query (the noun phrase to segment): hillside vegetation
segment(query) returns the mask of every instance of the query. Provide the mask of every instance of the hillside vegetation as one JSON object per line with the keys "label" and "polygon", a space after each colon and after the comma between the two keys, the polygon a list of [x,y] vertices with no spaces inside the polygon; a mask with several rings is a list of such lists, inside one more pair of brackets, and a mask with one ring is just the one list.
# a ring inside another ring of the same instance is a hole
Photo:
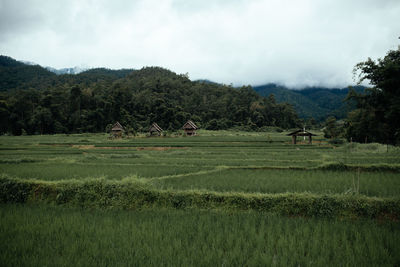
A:
{"label": "hillside vegetation", "polygon": [[273,94],[278,103],[285,102],[292,104],[300,118],[308,119],[313,118],[318,121],[322,121],[331,115],[338,119],[342,119],[346,117],[348,112],[355,109],[355,105],[345,101],[346,97],[351,89],[359,93],[364,92],[365,87],[361,86],[357,86],[346,88],[306,88],[299,90],[294,90],[275,84],[266,84],[268,85],[255,86],[254,90],[263,96],[267,97]]}
{"label": "hillside vegetation", "polygon": [[[1,88],[0,101],[0,133],[10,133],[15,135],[30,134],[72,133],[85,132],[104,132],[108,125],[118,121],[129,131],[146,131],[152,122],[156,122],[165,130],[179,130],[187,120],[191,119],[200,127],[214,130],[218,129],[237,128],[247,130],[256,130],[269,126],[287,128],[297,127],[300,122],[292,106],[285,103],[278,104],[272,99],[261,97],[249,86],[238,88],[223,85],[191,81],[184,75],[180,75],[159,67],[148,67],[137,71],[123,70],[92,69],[76,75],[56,75],[38,66],[25,65],[10,58],[2,57],[2,83],[7,85]],[[40,77],[39,86],[36,82],[36,77]],[[33,79],[26,73],[33,73]]]}

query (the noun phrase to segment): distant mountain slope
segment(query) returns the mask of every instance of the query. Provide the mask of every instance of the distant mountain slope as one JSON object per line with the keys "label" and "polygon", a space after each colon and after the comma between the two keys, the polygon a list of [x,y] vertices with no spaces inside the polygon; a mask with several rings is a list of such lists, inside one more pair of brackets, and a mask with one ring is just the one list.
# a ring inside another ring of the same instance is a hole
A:
{"label": "distant mountain slope", "polygon": [[113,78],[117,79],[126,77],[126,76],[134,71],[134,69],[123,69],[113,70],[105,68],[94,68],[82,72],[77,75],[77,76],[88,77],[93,76],[102,77],[106,77]]}
{"label": "distant mountain slope", "polygon": [[[292,90],[280,85],[272,84],[268,84],[254,87],[254,90],[263,96],[268,96],[272,93],[278,103],[285,102],[293,105],[301,118],[313,118],[317,120],[323,120],[329,116],[334,116],[338,118],[344,118],[351,107],[343,101],[349,92],[349,88],[345,88],[341,89],[337,88],[307,88],[300,90]],[[352,88],[358,92],[363,92],[366,87],[356,86]]]}
{"label": "distant mountain slope", "polygon": [[103,68],[97,68],[91,69],[81,72],[78,74],[62,74],[58,75],[48,69],[32,63],[21,62],[6,56],[0,56],[0,91],[6,91],[14,89],[27,89],[32,88],[41,90],[63,84],[76,84],[88,86],[89,85],[101,81],[111,83],[118,79],[123,78],[135,70],[131,69],[126,69],[114,70]]}
{"label": "distant mountain slope", "polygon": [[0,55],[0,91],[5,91],[17,88],[21,88],[26,89],[31,87],[36,88],[43,88],[57,75],[38,65],[31,65],[25,64],[9,57]]}
{"label": "distant mountain slope", "polygon": [[[54,84],[43,90],[16,88],[0,93],[0,133],[25,134],[36,134],[91,132],[104,132],[109,125],[118,121],[129,131],[147,131],[149,126],[154,122],[164,129],[173,130],[179,130],[188,119],[193,120],[199,127],[213,130],[233,128],[244,130],[264,130],[268,127],[277,127],[288,129],[300,126],[300,121],[292,106],[286,103],[276,104],[273,100],[262,97],[249,86],[238,88],[217,84],[191,81],[186,75],[180,74],[158,67],[148,67],[135,71],[111,71],[104,69],[92,70],[76,75],[55,75]],[[119,75],[127,75],[120,79],[115,79]]]}
{"label": "distant mountain slope", "polygon": [[119,79],[124,78],[134,71],[133,69],[126,69],[114,70],[103,68],[95,68],[93,69],[87,70],[78,74],[64,74],[58,76],[58,81],[62,83],[68,83],[79,84],[84,86],[88,86],[91,84],[99,82],[106,82],[110,84],[115,81]]}

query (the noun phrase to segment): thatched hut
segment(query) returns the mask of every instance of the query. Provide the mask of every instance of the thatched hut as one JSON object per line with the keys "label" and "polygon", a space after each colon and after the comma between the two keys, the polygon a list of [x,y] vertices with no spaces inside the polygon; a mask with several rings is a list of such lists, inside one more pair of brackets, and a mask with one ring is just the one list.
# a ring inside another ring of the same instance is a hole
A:
{"label": "thatched hut", "polygon": [[149,131],[150,135],[152,136],[157,135],[155,136],[160,136],[163,130],[157,123],[154,123],[150,126]]}
{"label": "thatched hut", "polygon": [[190,120],[188,120],[183,126],[182,128],[184,131],[186,135],[191,136],[196,135],[196,131],[198,128],[194,122]]}
{"label": "thatched hut", "polygon": [[125,131],[123,126],[118,122],[116,122],[112,127],[111,131],[112,137],[117,138],[121,138],[122,136]]}
{"label": "thatched hut", "polygon": [[292,136],[292,144],[296,144],[297,142],[297,136],[301,136],[306,137],[307,135],[308,139],[308,143],[311,144],[312,144],[312,136],[316,136],[316,135],[312,133],[305,130],[305,128],[304,128],[291,133],[287,134],[287,136]]}

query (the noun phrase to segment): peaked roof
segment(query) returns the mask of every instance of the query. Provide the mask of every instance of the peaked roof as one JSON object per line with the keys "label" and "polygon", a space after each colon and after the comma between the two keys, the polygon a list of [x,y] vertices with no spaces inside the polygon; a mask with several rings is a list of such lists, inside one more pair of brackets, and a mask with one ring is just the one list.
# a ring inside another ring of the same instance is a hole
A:
{"label": "peaked roof", "polygon": [[287,134],[287,136],[297,135],[298,136],[316,136],[316,135],[310,132],[305,130],[306,129],[302,129],[295,131],[291,133]]}
{"label": "peaked roof", "polygon": [[198,128],[193,121],[189,120],[183,125],[182,129],[194,129],[194,130],[198,129]]}
{"label": "peaked roof", "polygon": [[113,131],[123,131],[124,129],[122,125],[118,122],[117,122],[113,125],[112,130]]}
{"label": "peaked roof", "polygon": [[151,132],[153,128],[155,131],[161,132],[164,130],[156,123],[154,123],[150,126],[149,131]]}

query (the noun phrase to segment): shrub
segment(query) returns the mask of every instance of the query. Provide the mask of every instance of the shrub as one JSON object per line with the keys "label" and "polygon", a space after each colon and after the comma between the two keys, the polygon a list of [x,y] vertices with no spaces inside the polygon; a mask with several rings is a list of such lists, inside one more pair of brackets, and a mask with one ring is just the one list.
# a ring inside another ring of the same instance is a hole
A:
{"label": "shrub", "polygon": [[155,190],[150,188],[148,184],[132,179],[111,182],[104,179],[96,179],[81,181],[48,182],[19,180],[2,176],[0,180],[0,203],[24,203],[28,201],[43,201],[74,206],[126,209],[139,209],[149,207],[161,207],[181,209],[192,208],[211,208],[241,210],[253,210],[265,212],[275,212],[281,214],[293,216],[324,217],[344,217],[384,218],[400,219],[400,199],[380,198],[371,198],[363,196],[297,194],[293,193],[279,194],[254,194],[232,193]]}

